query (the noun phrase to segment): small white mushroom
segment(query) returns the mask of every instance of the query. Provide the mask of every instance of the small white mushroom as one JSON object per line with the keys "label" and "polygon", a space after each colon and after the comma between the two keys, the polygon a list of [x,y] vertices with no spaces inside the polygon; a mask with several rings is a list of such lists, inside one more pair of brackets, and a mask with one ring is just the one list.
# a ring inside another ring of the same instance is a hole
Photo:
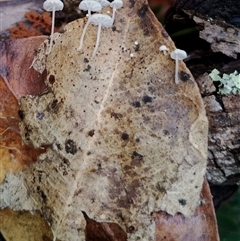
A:
{"label": "small white mushroom", "polygon": [[101,5],[103,7],[109,6],[110,4],[110,2],[106,0],[98,0],[98,1]]}
{"label": "small white mushroom", "polygon": [[114,1],[110,3],[110,8],[111,6],[113,8],[112,19],[114,23],[115,17],[116,10],[123,7],[123,2],[120,0],[114,0]]}
{"label": "small white mushroom", "polygon": [[161,45],[159,48],[159,51],[162,51],[165,56],[166,56],[169,49],[169,47],[168,49],[165,45]]}
{"label": "small white mushroom", "polygon": [[106,6],[110,5],[110,2],[106,0],[81,0],[84,1],[94,1],[100,3],[102,7],[106,7]]}
{"label": "small white mushroom", "polygon": [[171,55],[170,55],[172,59],[175,59],[175,83],[178,84],[178,68],[179,64],[178,61],[181,60],[185,59],[187,56],[186,52],[183,50],[178,49],[174,50],[172,53],[171,51]]}
{"label": "small white mushroom", "polygon": [[55,22],[55,11],[61,11],[63,9],[64,5],[62,1],[58,0],[46,0],[43,4],[43,8],[47,11],[52,11],[52,21],[51,32],[50,41],[50,45],[49,49],[47,53],[48,55],[51,52],[53,41],[54,28]]}
{"label": "small white mushroom", "polygon": [[88,11],[88,18],[87,22],[84,27],[81,37],[79,47],[78,46],[77,51],[80,51],[82,49],[83,45],[84,36],[85,36],[87,28],[90,22],[91,16],[91,12],[100,12],[102,10],[102,6],[101,5],[98,1],[90,0],[84,0],[86,1],[82,1],[79,5],[79,9],[84,11]]}
{"label": "small white mushroom", "polygon": [[95,46],[93,53],[92,57],[93,56],[94,57],[97,51],[99,45],[101,29],[103,27],[111,27],[113,24],[112,18],[110,16],[103,14],[95,14],[91,17],[90,22],[92,24],[98,26],[97,38]]}

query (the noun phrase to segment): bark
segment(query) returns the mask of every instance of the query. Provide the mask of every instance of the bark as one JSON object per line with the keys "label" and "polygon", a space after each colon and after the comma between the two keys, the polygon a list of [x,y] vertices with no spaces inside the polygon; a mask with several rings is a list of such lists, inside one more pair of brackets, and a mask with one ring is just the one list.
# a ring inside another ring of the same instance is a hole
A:
{"label": "bark", "polygon": [[[208,75],[215,67],[221,72],[229,74],[236,70],[240,73],[239,56],[239,41],[238,43],[240,29],[239,28],[240,18],[239,17],[240,3],[233,1],[207,0],[209,1],[197,0],[176,0],[173,7],[168,12],[166,16],[166,23],[165,27],[167,31],[173,38],[177,47],[186,50],[188,54],[188,58],[186,64],[194,76],[199,86],[206,108],[209,124],[208,149],[208,157],[207,176],[208,180],[211,185],[235,185],[240,183],[240,93],[237,95],[228,95],[224,96],[217,93],[217,83],[215,86]],[[236,35],[234,40],[234,34],[227,34],[229,30],[234,30]],[[237,51],[233,50],[234,48],[232,44],[236,47]],[[224,190],[223,197],[227,194]],[[225,37],[220,33],[226,34]]]}

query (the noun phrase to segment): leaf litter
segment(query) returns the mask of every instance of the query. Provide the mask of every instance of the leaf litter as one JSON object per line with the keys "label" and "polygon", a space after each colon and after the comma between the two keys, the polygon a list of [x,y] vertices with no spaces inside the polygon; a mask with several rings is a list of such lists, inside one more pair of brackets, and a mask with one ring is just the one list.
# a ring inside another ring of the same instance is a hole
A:
{"label": "leaf litter", "polygon": [[[99,47],[95,57],[91,57],[96,39],[96,27],[89,26],[85,39],[84,47],[81,52],[76,51],[84,24],[82,18],[67,25],[64,33],[55,38],[55,43],[50,54],[44,58],[38,67],[46,66],[47,73],[46,84],[50,87],[51,91],[42,95],[22,97],[20,101],[21,110],[24,115],[20,128],[24,143],[31,143],[36,147],[47,146],[47,151],[39,156],[38,161],[25,170],[16,174],[9,174],[1,185],[1,208],[9,206],[16,210],[40,210],[52,229],[55,236],[60,240],[85,240],[85,229],[86,223],[82,211],[98,222],[116,222],[127,232],[128,240],[154,240],[155,226],[152,214],[160,210],[172,214],[181,213],[186,216],[192,216],[200,202],[200,194],[206,167],[207,151],[207,133],[208,125],[202,100],[197,86],[191,74],[181,60],[179,64],[179,85],[174,85],[174,61],[158,52],[159,45],[166,45],[172,51],[176,48],[171,40],[163,35],[164,31],[162,27],[149,9],[145,1],[124,1],[124,7],[117,12],[114,26],[110,29],[103,29]],[[42,52],[47,51],[45,42],[42,46]],[[137,52],[133,43],[138,40]],[[129,57],[134,52],[134,58]]]}

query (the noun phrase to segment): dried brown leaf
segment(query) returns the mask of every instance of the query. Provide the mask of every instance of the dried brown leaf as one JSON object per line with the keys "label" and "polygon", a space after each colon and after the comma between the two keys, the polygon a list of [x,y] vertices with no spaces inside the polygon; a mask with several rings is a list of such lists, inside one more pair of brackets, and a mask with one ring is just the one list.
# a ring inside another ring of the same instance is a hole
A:
{"label": "dried brown leaf", "polygon": [[36,53],[39,46],[46,38],[46,36],[41,36],[37,37],[34,37],[27,39],[8,40],[8,41],[1,42],[0,49],[0,60],[1,66],[0,71],[0,75],[3,79],[8,87],[12,92],[14,96],[18,99],[22,96],[29,95],[35,95],[44,90],[45,86],[44,79],[45,76],[38,73],[31,67],[34,56]]}
{"label": "dried brown leaf", "polygon": [[0,210],[0,217],[1,215],[0,222],[1,232],[4,237],[7,241],[34,241],[52,241],[53,239],[51,230],[47,223],[39,212],[32,214],[30,212],[24,211],[14,212],[9,209]]}
{"label": "dried brown leaf", "polygon": [[216,219],[213,205],[212,201],[212,197],[207,181],[205,180],[201,194],[202,198],[202,204],[197,208],[195,213],[193,217],[185,217],[181,214],[177,214],[174,216],[169,215],[164,212],[159,212],[154,214],[155,218],[156,226],[156,240],[159,241],[165,241],[163,240],[174,241],[182,240],[187,241],[219,241],[218,230],[216,223]]}
{"label": "dried brown leaf", "polygon": [[[39,156],[39,160],[26,170],[15,175],[10,174],[0,187],[3,194],[1,206],[11,206],[15,209],[40,209],[56,235],[60,240],[84,240],[86,223],[82,211],[96,221],[117,222],[127,234],[129,240],[154,240],[155,226],[151,213],[161,210],[173,215],[179,212],[186,216],[193,216],[199,203],[207,155],[207,121],[203,104],[198,88],[191,74],[182,61],[179,65],[179,76],[181,81],[177,86],[174,82],[174,69],[175,63],[171,58],[160,53],[158,49],[160,45],[165,45],[172,51],[176,48],[169,38],[166,38],[162,27],[149,9],[145,1],[126,1],[123,8],[117,11],[115,26],[111,29],[103,29],[99,48],[96,57],[91,57],[96,39],[96,26],[89,26],[82,52],[76,51],[84,24],[82,19],[69,24],[62,35],[55,35],[55,45],[43,64],[47,70],[46,84],[51,88],[51,92],[33,97],[22,97],[21,102],[21,110],[25,115],[20,129],[25,142],[31,142],[35,146],[50,145],[46,153]],[[140,44],[136,48],[135,40]],[[42,51],[46,51],[43,44]]]}
{"label": "dried brown leaf", "polygon": [[18,114],[19,106],[18,102],[5,83],[0,76],[0,100],[1,98],[0,107],[0,157],[1,155],[0,164],[0,184],[5,177],[6,173],[11,171],[15,173],[17,171],[21,170],[31,163],[36,161],[38,155],[44,151],[42,150],[36,149],[31,145],[24,145],[19,130],[19,125],[20,119]]}

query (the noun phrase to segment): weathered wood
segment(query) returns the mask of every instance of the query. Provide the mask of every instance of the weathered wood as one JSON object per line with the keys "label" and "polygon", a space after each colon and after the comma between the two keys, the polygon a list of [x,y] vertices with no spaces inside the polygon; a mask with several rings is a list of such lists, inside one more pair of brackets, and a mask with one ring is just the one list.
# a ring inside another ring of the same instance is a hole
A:
{"label": "weathered wood", "polygon": [[[215,184],[240,184],[240,95],[235,95],[223,96],[217,95],[213,88],[212,81],[208,75],[205,74],[197,79],[203,98],[206,108],[207,114],[209,121],[208,151],[208,160],[207,177],[210,183]],[[203,95],[208,91],[208,95]]]}

